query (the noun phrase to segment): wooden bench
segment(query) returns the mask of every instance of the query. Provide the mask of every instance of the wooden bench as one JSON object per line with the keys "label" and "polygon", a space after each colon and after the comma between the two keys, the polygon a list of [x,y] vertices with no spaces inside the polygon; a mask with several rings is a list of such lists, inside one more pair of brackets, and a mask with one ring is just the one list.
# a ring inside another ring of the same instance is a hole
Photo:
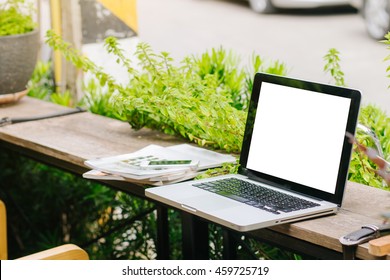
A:
{"label": "wooden bench", "polygon": [[[12,149],[51,165],[80,174],[88,170],[82,163],[87,159],[133,152],[150,144],[155,144],[166,146],[182,143],[183,140],[147,129],[142,129],[138,131],[132,130],[127,123],[93,114],[88,112],[35,121],[14,124],[0,127],[0,144],[2,148]],[[364,224],[378,224],[382,223],[381,213],[387,211],[390,204],[390,192],[354,183],[348,182],[345,193],[343,204],[338,214],[254,231],[246,234],[252,237],[280,246],[318,258],[327,259],[335,259],[342,258],[342,247],[339,241],[341,236],[358,229]],[[24,96],[17,104],[0,107],[0,117],[25,117],[57,112],[69,109],[56,105]],[[184,247],[186,258],[207,258],[207,243],[195,234],[193,226],[199,225],[205,231],[204,224],[208,221],[200,221],[193,217],[189,217],[184,215],[184,225],[189,227],[183,230],[183,237],[186,243]],[[115,181],[103,182],[114,188],[146,199],[144,192],[145,187],[125,182]],[[389,258],[385,256],[379,257],[369,253],[369,243],[357,246],[356,257],[362,259]],[[167,236],[166,225],[160,227],[161,236]],[[203,245],[205,254],[199,254]],[[226,257],[234,257],[234,252],[231,256],[227,252]],[[230,232],[227,236],[239,234]],[[160,214],[164,216],[164,210]]]}

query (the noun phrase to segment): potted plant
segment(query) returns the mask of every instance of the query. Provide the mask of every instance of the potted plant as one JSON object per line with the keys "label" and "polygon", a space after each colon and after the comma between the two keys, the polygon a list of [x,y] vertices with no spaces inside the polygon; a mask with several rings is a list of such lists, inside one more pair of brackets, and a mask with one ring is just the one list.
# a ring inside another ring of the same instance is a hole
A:
{"label": "potted plant", "polygon": [[6,95],[25,92],[27,83],[31,76],[36,65],[39,46],[39,33],[38,26],[34,18],[36,10],[34,4],[31,0],[6,0],[0,2],[0,82],[0,99]]}

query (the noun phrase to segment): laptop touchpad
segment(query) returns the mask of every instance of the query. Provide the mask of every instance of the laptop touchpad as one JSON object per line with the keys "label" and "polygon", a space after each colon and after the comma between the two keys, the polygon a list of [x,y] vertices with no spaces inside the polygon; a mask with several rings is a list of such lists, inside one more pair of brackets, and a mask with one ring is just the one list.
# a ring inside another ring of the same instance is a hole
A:
{"label": "laptop touchpad", "polygon": [[203,195],[194,197],[189,197],[180,199],[180,202],[184,205],[181,205],[185,208],[194,208],[194,210],[203,211],[208,211],[225,209],[229,208],[242,207],[242,204],[239,203],[226,198],[211,194],[210,195],[206,194],[207,195]]}

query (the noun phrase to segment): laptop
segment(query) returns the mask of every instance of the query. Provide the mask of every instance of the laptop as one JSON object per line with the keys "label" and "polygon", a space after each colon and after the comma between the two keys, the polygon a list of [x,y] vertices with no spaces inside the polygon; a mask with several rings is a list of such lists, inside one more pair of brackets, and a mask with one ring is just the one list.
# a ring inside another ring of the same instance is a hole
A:
{"label": "laptop", "polygon": [[239,173],[145,189],[146,196],[168,205],[237,231],[247,231],[336,213],[341,206],[344,190],[347,180],[352,147],[346,136],[346,131],[354,135],[360,106],[361,94],[358,90],[262,73],[255,74],[240,157]]}

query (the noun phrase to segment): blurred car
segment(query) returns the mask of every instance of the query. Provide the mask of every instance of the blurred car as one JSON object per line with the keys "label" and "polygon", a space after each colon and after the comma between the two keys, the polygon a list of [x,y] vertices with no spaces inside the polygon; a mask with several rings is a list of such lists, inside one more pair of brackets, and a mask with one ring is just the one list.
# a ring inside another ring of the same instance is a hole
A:
{"label": "blurred car", "polygon": [[351,5],[357,8],[360,12],[363,17],[368,35],[375,39],[379,40],[383,39],[386,34],[390,29],[390,0],[351,0]]}
{"label": "blurred car", "polygon": [[275,11],[275,8],[315,8],[331,6],[345,6],[350,5],[350,0],[248,0],[251,8],[256,12],[261,13],[270,13]]}

